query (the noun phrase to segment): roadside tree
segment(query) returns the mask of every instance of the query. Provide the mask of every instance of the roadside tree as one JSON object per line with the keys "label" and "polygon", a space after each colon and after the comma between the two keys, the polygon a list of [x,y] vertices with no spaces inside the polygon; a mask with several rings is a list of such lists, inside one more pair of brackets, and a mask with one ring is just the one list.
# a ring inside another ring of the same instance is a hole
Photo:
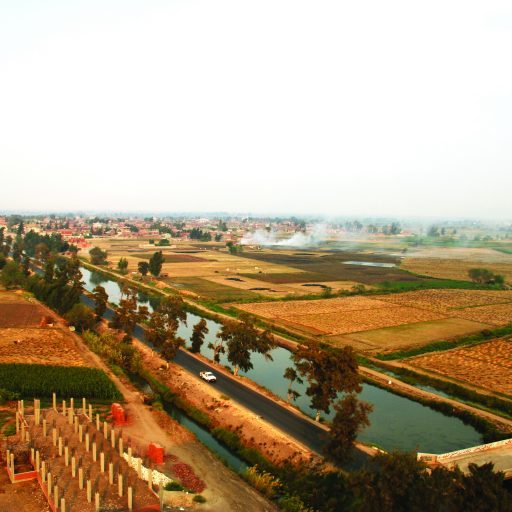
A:
{"label": "roadside tree", "polygon": [[334,404],[335,415],[331,423],[331,427],[329,433],[329,439],[325,448],[325,455],[332,461],[338,464],[341,464],[350,458],[350,453],[359,432],[366,426],[370,424],[368,416],[373,408],[371,404],[358,400],[355,393],[348,393],[340,400]]}
{"label": "roadside tree", "polygon": [[209,331],[206,320],[202,318],[193,328],[191,339],[191,346],[190,350],[194,353],[199,353],[202,346],[204,342],[205,336]]}
{"label": "roadside tree", "polygon": [[254,351],[261,354],[267,359],[272,360],[270,352],[275,346],[275,342],[273,337],[269,331],[260,331],[255,325],[251,317],[245,314],[241,314],[239,322],[231,321],[225,322],[219,332],[218,337],[226,343],[227,355],[228,360],[234,367],[234,376],[238,375],[239,370],[247,371],[253,368],[251,356]]}
{"label": "roadside tree", "polygon": [[316,420],[319,421],[321,412],[329,413],[331,403],[336,400],[339,392],[350,393],[354,392],[358,393],[362,390],[358,370],[358,364],[351,346],[335,350],[321,348],[318,342],[314,341],[307,344],[300,345],[291,357],[300,376],[308,382],[306,393],[311,399],[311,407],[317,411]]}
{"label": "roadside tree", "polygon": [[93,290],[92,294],[95,302],[95,306],[94,311],[98,320],[102,318],[106,311],[108,306],[108,295],[104,287],[98,284]]}

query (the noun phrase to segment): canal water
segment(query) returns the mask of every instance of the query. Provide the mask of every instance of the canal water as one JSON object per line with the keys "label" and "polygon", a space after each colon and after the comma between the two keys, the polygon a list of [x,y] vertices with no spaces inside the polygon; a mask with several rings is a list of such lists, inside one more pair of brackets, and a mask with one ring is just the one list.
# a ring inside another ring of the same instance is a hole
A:
{"label": "canal water", "polygon": [[[361,433],[358,439],[364,443],[375,444],[386,450],[399,449],[435,453],[441,453],[469,447],[482,443],[481,435],[471,426],[454,417],[447,416],[428,407],[372,385],[364,384],[360,398],[372,404],[374,409],[370,416],[371,425]],[[286,400],[288,383],[283,377],[285,369],[293,365],[289,351],[280,346],[271,352],[272,360],[268,361],[261,355],[254,353],[252,357],[253,369],[247,372],[239,372]],[[120,287],[118,283],[105,277],[99,273],[82,268],[86,288],[89,292],[98,284],[102,285],[108,293],[110,302],[117,303],[120,296]],[[206,319],[209,331],[200,353],[209,359],[213,359],[213,351],[207,347],[208,343],[214,340],[221,326],[217,322]],[[306,386],[295,383],[294,389],[301,394],[295,403],[304,413],[314,417],[314,412],[309,405],[309,398],[305,394]],[[189,342],[193,326],[201,319],[198,315],[187,313],[187,324],[180,324],[177,334]],[[157,301],[151,300],[143,293],[139,293],[139,302],[147,306],[151,310],[156,307]],[[220,364],[229,365],[227,359],[223,354]]]}

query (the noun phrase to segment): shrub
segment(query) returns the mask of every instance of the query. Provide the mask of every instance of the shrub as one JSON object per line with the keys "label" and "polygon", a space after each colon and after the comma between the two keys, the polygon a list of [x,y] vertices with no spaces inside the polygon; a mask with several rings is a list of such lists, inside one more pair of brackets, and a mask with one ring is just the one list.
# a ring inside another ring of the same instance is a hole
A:
{"label": "shrub", "polygon": [[81,303],[76,303],[71,309],[65,316],[65,319],[72,325],[80,332],[93,328],[95,324],[95,318],[94,314],[88,307]]}
{"label": "shrub", "polygon": [[197,503],[205,503],[207,501],[205,497],[201,495],[196,495],[193,497],[193,501]]}
{"label": "shrub", "polygon": [[8,401],[17,400],[20,398],[19,394],[8,390],[6,389],[0,389],[0,405],[3,404]]}
{"label": "shrub", "polygon": [[170,482],[168,482],[165,486],[165,490],[168,491],[183,491],[184,489],[178,482],[172,481]]}
{"label": "shrub", "polygon": [[281,486],[279,479],[274,476],[270,473],[264,471],[260,472],[257,465],[255,465],[247,469],[244,475],[251,485],[264,494],[266,497],[271,498],[275,495]]}

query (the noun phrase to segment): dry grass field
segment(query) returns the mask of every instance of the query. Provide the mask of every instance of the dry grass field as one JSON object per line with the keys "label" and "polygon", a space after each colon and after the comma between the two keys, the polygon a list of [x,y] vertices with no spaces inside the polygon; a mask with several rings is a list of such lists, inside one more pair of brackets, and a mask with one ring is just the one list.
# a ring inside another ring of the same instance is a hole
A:
{"label": "dry grass field", "polygon": [[512,338],[508,338],[490,341],[466,348],[462,348],[420,356],[406,360],[409,365],[437,372],[452,378],[494,391],[508,394],[512,394]]}
{"label": "dry grass field", "polygon": [[28,299],[15,292],[0,292],[0,363],[22,363],[49,364],[65,366],[82,366],[86,365],[77,347],[73,337],[64,325],[57,323],[52,327],[39,327],[42,316],[48,316],[48,312],[32,299]]}
{"label": "dry grass field", "polygon": [[320,336],[332,344],[350,344],[362,350],[392,350],[475,332],[512,322],[512,291],[450,290],[425,290],[395,294],[366,296],[357,296],[319,300],[240,304],[234,306],[274,322],[308,334]]}
{"label": "dry grass field", "polygon": [[495,273],[504,275],[507,282],[512,283],[512,255],[503,253],[492,249],[476,248],[424,248],[409,252],[406,258],[402,261],[401,268],[418,274],[447,279],[469,280],[468,273],[469,269],[482,267],[490,270]]}

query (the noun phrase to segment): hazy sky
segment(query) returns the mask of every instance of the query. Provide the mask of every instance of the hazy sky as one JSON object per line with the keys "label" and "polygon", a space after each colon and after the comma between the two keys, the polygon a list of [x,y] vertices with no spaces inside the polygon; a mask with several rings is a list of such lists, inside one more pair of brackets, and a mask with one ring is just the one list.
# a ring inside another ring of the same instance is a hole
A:
{"label": "hazy sky", "polygon": [[512,218],[512,2],[462,1],[184,0],[97,1],[0,0],[0,209],[212,211],[495,217]]}

